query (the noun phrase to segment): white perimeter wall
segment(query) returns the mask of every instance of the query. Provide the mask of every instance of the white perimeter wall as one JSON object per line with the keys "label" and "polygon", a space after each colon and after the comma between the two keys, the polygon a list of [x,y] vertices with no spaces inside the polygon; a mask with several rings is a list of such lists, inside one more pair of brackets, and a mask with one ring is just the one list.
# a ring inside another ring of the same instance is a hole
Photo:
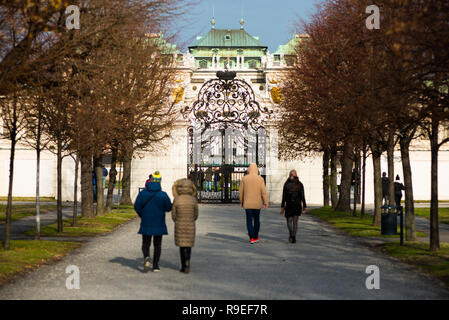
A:
{"label": "white perimeter wall", "polygon": [[136,156],[132,162],[131,189],[131,198],[134,202],[137,196],[139,188],[143,188],[148,176],[158,170],[162,176],[161,186],[163,191],[167,192],[171,200],[173,200],[172,190],[171,189],[174,182],[178,179],[187,177],[187,129],[184,127],[175,127],[170,138],[163,143],[157,146],[154,151],[146,153],[142,156]]}
{"label": "white perimeter wall", "polygon": [[[185,127],[177,127],[170,138],[162,144],[156,147],[155,151],[135,157],[132,162],[131,189],[131,198],[135,200],[139,187],[143,187],[148,175],[159,169],[162,175],[162,187],[173,200],[171,188],[175,180],[186,177],[187,169],[187,136]],[[280,203],[282,195],[282,187],[291,169],[296,169],[305,189],[307,204],[322,204],[322,174],[321,170],[322,162],[321,154],[299,160],[286,162],[277,160],[277,150],[271,148],[272,143],[269,143],[267,153],[267,188],[271,203]],[[36,180],[35,176],[36,168],[35,151],[19,145],[16,151],[13,192],[13,196],[24,196],[31,197],[35,196]],[[430,151],[410,151],[414,194],[415,200],[430,200]],[[41,196],[56,197],[56,156],[47,151],[41,153],[41,179],[40,190]],[[439,200],[449,200],[449,150],[441,150],[439,154]],[[63,201],[73,201],[74,174],[74,161],[70,156],[63,159]],[[0,150],[0,196],[7,196],[8,192],[9,164],[9,146],[3,144]],[[374,199],[373,188],[373,170],[372,159],[368,157],[366,172],[366,203],[373,203]],[[403,181],[402,167],[399,150],[395,154],[395,175],[399,174]],[[382,171],[388,172],[386,155],[381,160]],[[80,199],[80,182],[78,178],[78,199]],[[277,138],[272,133],[269,140]]]}
{"label": "white perimeter wall", "polygon": [[[36,193],[36,169],[37,167],[35,150],[30,149],[25,146],[17,145],[15,156],[14,167],[13,196],[18,197],[34,197]],[[57,193],[57,167],[56,156],[50,152],[46,151],[41,151],[40,176],[40,196],[51,197],[55,197]],[[62,175],[62,197],[63,201],[73,201],[74,173],[75,163],[71,157],[67,157],[63,159]],[[0,196],[7,196],[9,183],[9,162],[10,152],[9,147],[4,144],[0,150]],[[80,181],[78,177],[78,199],[80,199]]]}

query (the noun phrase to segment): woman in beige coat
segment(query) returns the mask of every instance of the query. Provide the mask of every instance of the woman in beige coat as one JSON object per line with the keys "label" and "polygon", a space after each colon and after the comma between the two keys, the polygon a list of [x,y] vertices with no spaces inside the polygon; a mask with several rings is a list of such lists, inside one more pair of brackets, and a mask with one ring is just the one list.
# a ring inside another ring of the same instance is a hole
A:
{"label": "woman in beige coat", "polygon": [[189,273],[190,269],[190,265],[191,249],[194,245],[195,237],[195,222],[198,217],[198,205],[196,197],[197,190],[192,181],[188,179],[180,179],[175,182],[172,188],[173,195],[175,196],[172,208],[172,218],[175,224],[175,242],[176,246],[180,247],[181,264],[182,266],[180,272]]}

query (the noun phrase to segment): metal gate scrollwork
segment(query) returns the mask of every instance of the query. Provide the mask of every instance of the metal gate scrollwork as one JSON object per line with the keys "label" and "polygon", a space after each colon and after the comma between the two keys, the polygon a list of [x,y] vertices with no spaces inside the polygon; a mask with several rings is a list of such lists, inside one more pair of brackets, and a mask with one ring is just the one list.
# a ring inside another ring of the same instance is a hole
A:
{"label": "metal gate scrollwork", "polygon": [[257,163],[261,175],[265,178],[265,166],[266,132],[263,124],[274,113],[266,108],[261,108],[250,85],[243,80],[236,78],[236,73],[227,70],[217,72],[217,78],[207,81],[199,91],[198,98],[191,107],[186,107],[183,112],[183,116],[191,121],[191,125],[188,129],[189,138],[188,143],[188,153],[189,157],[187,166],[188,174],[197,186],[198,190],[198,201],[203,202],[219,202],[226,203],[238,201],[238,189],[241,180],[251,162]]}

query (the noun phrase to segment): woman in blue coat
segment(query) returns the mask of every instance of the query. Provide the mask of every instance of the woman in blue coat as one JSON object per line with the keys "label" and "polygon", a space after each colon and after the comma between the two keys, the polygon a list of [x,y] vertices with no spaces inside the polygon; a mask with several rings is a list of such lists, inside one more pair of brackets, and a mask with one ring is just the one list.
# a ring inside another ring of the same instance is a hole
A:
{"label": "woman in blue coat", "polygon": [[144,257],[144,271],[148,272],[151,267],[150,256],[150,251],[151,241],[154,236],[154,241],[153,272],[157,272],[160,270],[159,266],[159,262],[161,251],[162,236],[168,234],[165,219],[165,213],[171,211],[172,205],[170,199],[166,193],[161,190],[161,175],[156,171],[151,182],[147,183],[144,190],[140,192],[133,207],[141,219],[140,229],[137,233],[142,234],[142,250]]}

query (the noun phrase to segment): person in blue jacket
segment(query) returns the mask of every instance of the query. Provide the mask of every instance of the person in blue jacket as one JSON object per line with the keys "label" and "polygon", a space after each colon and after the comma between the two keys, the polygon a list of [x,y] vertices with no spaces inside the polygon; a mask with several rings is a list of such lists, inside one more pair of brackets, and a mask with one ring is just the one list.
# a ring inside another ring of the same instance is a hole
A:
{"label": "person in blue jacket", "polygon": [[161,252],[162,236],[168,234],[165,219],[165,213],[171,211],[172,207],[171,201],[167,194],[161,189],[161,175],[157,170],[153,175],[152,181],[145,184],[145,189],[140,192],[135,201],[134,208],[141,219],[140,230],[139,228],[138,234],[142,234],[142,250],[144,257],[144,272],[148,272],[151,269],[150,254],[151,239],[154,238],[153,272],[157,272],[160,271],[159,263]]}

